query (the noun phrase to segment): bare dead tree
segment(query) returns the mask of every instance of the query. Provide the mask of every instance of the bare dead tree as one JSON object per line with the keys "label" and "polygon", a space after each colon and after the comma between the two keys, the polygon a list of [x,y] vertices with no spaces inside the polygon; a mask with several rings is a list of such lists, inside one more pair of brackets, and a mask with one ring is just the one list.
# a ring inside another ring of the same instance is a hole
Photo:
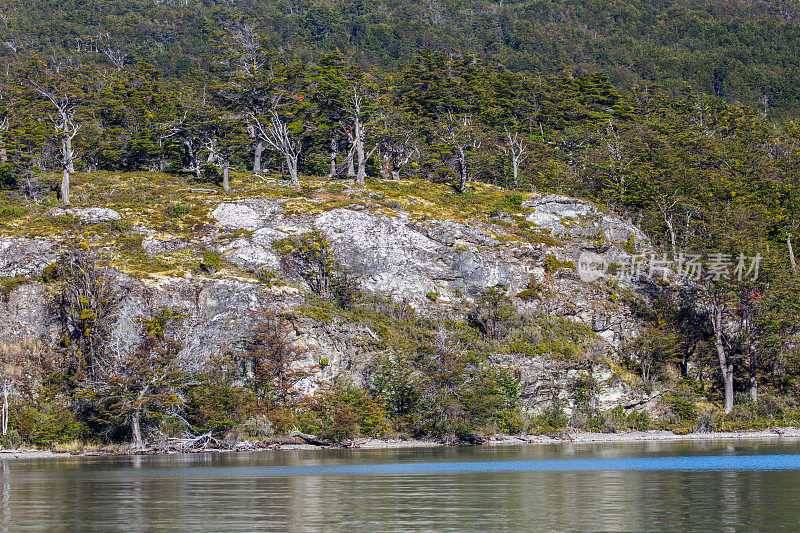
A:
{"label": "bare dead tree", "polygon": [[473,124],[472,117],[468,114],[464,114],[460,116],[455,116],[451,113],[448,113],[444,121],[442,128],[438,134],[440,141],[451,146],[457,158],[459,174],[459,183],[458,188],[459,192],[465,192],[469,174],[467,163],[467,152],[471,150],[476,150],[480,148],[482,142],[478,135],[477,129]]}
{"label": "bare dead tree", "polygon": [[514,186],[518,187],[518,176],[519,166],[527,159],[529,152],[522,136],[517,132],[512,133],[504,126],[505,139],[503,143],[496,146],[510,159],[512,166],[512,173]]}
{"label": "bare dead tree", "polygon": [[8,132],[10,125],[9,117],[4,117],[0,125],[0,163],[5,163],[8,161],[8,157],[5,139],[6,133]]}
{"label": "bare dead tree", "polygon": [[669,233],[672,253],[673,258],[678,258],[676,234],[673,221],[674,221],[674,209],[678,204],[680,200],[677,196],[677,189],[671,196],[662,196],[656,197],[655,202],[661,214]]}
{"label": "bare dead tree", "polygon": [[254,24],[244,21],[236,20],[229,26],[224,29],[233,43],[234,51],[234,58],[237,60],[240,72],[245,77],[255,77],[263,67],[269,63],[269,56],[265,51],[262,45],[262,39],[257,30]]}
{"label": "bare dead tree", "polygon": [[119,70],[123,70],[128,55],[121,47],[108,45],[104,51],[104,53],[108,58],[115,66]]}
{"label": "bare dead tree", "polygon": [[302,140],[293,138],[288,126],[276,111],[272,110],[270,122],[265,126],[253,116],[251,114],[252,122],[262,136],[268,147],[280,153],[284,156],[290,176],[292,186],[299,186],[298,169],[298,161],[302,146]]}
{"label": "bare dead tree", "polygon": [[29,80],[36,92],[49,101],[57,112],[48,116],[51,121],[60,140],[60,149],[63,169],[62,173],[61,192],[62,200],[66,206],[70,204],[70,176],[74,171],[75,151],[73,147],[73,141],[81,129],[81,124],[76,122],[76,118],[78,106],[73,96],[66,92],[62,92],[43,86],[33,80]]}
{"label": "bare dead tree", "polygon": [[[365,147],[366,132],[369,125],[367,121],[367,110],[364,95],[357,85],[352,86],[352,92],[348,97],[348,107],[346,111],[350,116],[352,123],[352,149],[355,153],[357,170],[356,175],[356,180],[359,185],[365,185],[366,167],[366,162],[378,148],[377,144],[367,153]],[[352,163],[352,156],[350,160]]]}

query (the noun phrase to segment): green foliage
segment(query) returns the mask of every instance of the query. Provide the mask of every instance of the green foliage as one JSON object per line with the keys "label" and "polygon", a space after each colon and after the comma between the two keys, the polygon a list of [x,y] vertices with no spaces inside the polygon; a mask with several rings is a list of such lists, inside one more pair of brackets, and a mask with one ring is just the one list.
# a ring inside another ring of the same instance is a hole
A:
{"label": "green foliage", "polygon": [[563,268],[572,270],[576,270],[574,263],[571,261],[560,261],[556,256],[551,254],[546,256],[543,263],[543,267],[546,273],[554,273]]}
{"label": "green foliage", "polygon": [[330,243],[321,232],[316,230],[299,236],[289,237],[275,241],[273,247],[286,261],[290,269],[294,270],[300,277],[308,283],[313,292],[319,295],[326,295],[330,293],[332,280],[339,267],[330,248]]}
{"label": "green foliage", "polygon": [[249,436],[256,437],[253,428],[247,429],[254,424],[247,425],[248,413],[256,399],[252,390],[235,384],[235,368],[230,361],[223,359],[214,359],[203,372],[196,377],[196,381],[190,389],[186,402],[186,419],[194,430],[202,433],[209,432],[218,435],[223,435],[235,427]]}
{"label": "green foliage", "polygon": [[44,402],[40,404],[32,403],[13,404],[10,408],[10,427],[17,432],[21,440],[41,448],[49,447],[56,442],[62,443],[83,438],[88,436],[88,427],[76,417],[75,413],[66,405],[56,400]]}
{"label": "green foliage", "polygon": [[167,216],[174,218],[180,218],[187,214],[191,212],[191,207],[187,205],[180,203],[169,203],[166,208],[166,212]]}
{"label": "green foliage", "polygon": [[569,417],[558,402],[554,401],[537,415],[533,418],[532,423],[538,433],[546,433],[565,428],[569,423]]}
{"label": "green foliage", "polygon": [[0,278],[0,297],[7,300],[11,292],[16,288],[24,284],[28,281],[27,279],[19,276],[14,277],[6,278]]}
{"label": "green foliage", "polygon": [[[2,163],[0,166],[0,190],[15,189],[18,185],[17,172],[12,163]],[[3,218],[1,214],[0,218]]]}
{"label": "green foliage", "polygon": [[331,388],[317,393],[309,402],[305,416],[304,430],[327,440],[338,442],[358,436],[371,437],[383,437],[390,428],[389,420],[380,402],[363,389],[352,385],[338,384]]}
{"label": "green foliage", "polygon": [[486,289],[477,300],[474,307],[469,316],[470,321],[477,325],[485,335],[494,340],[498,340],[506,334],[517,317],[517,310],[512,300],[507,294],[507,286],[497,285]]}
{"label": "green foliage", "polygon": [[524,301],[529,302],[540,300],[547,292],[543,285],[535,280],[534,278],[531,278],[523,291],[518,293],[517,297]]}
{"label": "green foliage", "polygon": [[201,271],[211,275],[215,274],[222,266],[222,257],[217,253],[210,250],[204,250],[202,253],[202,258],[199,267]]}
{"label": "green foliage", "polygon": [[493,366],[459,353],[454,345],[442,339],[431,346],[420,346],[414,357],[385,359],[375,374],[375,387],[378,395],[385,399],[387,407],[401,430],[417,436],[430,435],[436,436],[463,435],[481,431],[519,431],[523,423],[519,401],[519,383],[511,371]]}
{"label": "green foliage", "polygon": [[5,204],[0,204],[0,219],[13,219],[18,218],[24,216],[27,212],[27,210],[21,206]]}
{"label": "green foliage", "polygon": [[695,402],[695,398],[691,394],[681,390],[677,390],[672,392],[664,397],[664,402],[670,409],[674,422],[678,424],[684,424],[688,423],[693,424],[698,419],[698,409]]}
{"label": "green foliage", "polygon": [[263,269],[256,272],[256,278],[262,283],[269,287],[277,286],[282,285],[282,283],[274,269]]}

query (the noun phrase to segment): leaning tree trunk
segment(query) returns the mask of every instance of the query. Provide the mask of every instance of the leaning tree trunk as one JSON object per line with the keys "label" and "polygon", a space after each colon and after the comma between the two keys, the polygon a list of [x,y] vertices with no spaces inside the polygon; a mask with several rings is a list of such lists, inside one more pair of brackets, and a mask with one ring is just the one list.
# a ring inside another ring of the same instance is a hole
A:
{"label": "leaning tree trunk", "polygon": [[787,233],[786,237],[789,257],[792,270],[793,273],[797,273],[798,271],[796,260],[793,249],[792,239],[791,238],[791,234]]}
{"label": "leaning tree trunk", "polygon": [[65,205],[70,205],[70,173],[66,165],[63,170],[61,184],[61,196],[62,200]]}
{"label": "leaning tree trunk", "polygon": [[260,139],[258,139],[255,144],[254,152],[253,169],[253,173],[260,173],[262,169],[262,163],[263,141]]}

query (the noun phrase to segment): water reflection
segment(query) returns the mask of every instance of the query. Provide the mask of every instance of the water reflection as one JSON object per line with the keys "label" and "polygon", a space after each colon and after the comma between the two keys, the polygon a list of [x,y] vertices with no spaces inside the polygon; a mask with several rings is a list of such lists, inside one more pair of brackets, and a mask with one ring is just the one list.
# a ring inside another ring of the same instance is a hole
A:
{"label": "water reflection", "polygon": [[[800,526],[800,490],[795,481],[800,470],[800,446],[789,443],[690,443],[686,442],[447,449],[349,450],[113,458],[68,458],[52,460],[0,460],[2,524],[5,530],[100,531],[161,529],[246,531],[339,529],[392,531],[477,531],[507,529],[649,530],[768,529]],[[735,470],[689,468],[685,465],[734,465]],[[658,469],[619,468],[638,464],[662,464]],[[783,469],[754,470],[761,460],[763,467]],[[677,459],[684,468],[668,468]],[[579,465],[595,465],[594,469],[580,469]]]}

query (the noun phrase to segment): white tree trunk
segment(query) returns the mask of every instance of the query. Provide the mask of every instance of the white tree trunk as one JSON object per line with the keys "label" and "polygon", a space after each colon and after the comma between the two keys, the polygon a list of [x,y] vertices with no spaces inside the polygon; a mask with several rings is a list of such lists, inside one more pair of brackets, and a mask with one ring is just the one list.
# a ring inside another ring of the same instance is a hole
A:
{"label": "white tree trunk", "polygon": [[298,174],[298,156],[293,156],[286,152],[285,157],[290,177],[290,181],[292,186],[299,187],[300,185]]}
{"label": "white tree trunk", "polygon": [[355,123],[355,148],[357,159],[357,174],[356,179],[358,184],[363,186],[365,183],[365,168],[366,162],[364,146],[364,137],[363,126],[360,117],[356,116],[354,121]]}
{"label": "white tree trunk", "polygon": [[751,345],[750,349],[749,366],[749,393],[754,403],[757,403],[758,399],[758,387],[757,374],[758,358],[756,350]]}
{"label": "white tree trunk", "polygon": [[7,382],[3,382],[3,393],[2,416],[2,435],[6,435],[7,431],[9,415],[9,406],[8,402],[9,388],[10,388]]}
{"label": "white tree trunk", "polygon": [[253,173],[260,173],[262,169],[262,160],[263,144],[263,140],[258,139],[255,144],[254,152]]}
{"label": "white tree trunk", "polygon": [[518,157],[514,156],[512,159],[512,167],[513,183],[515,188],[519,187],[518,186],[518,175],[519,161]]}
{"label": "white tree trunk", "polygon": [[222,184],[224,192],[230,192],[229,173],[229,163],[226,159],[223,163],[223,184]]}
{"label": "white tree trunk", "polygon": [[713,310],[714,315],[712,319],[715,338],[715,343],[724,385],[724,412],[728,415],[733,409],[734,402],[733,393],[733,362],[727,357],[724,346],[723,339],[723,320],[721,307]]}
{"label": "white tree trunk", "polygon": [[356,175],[353,158],[353,149],[349,150],[346,158],[347,168],[347,177],[355,177]]}
{"label": "white tree trunk", "polygon": [[132,441],[135,449],[141,449],[144,447],[143,440],[141,432],[140,423],[141,410],[138,408],[133,411],[131,418]]}
{"label": "white tree trunk", "polygon": [[62,200],[65,205],[70,205],[70,173],[66,166],[63,170],[61,184],[61,196]]}
{"label": "white tree trunk", "polygon": [[337,141],[335,136],[332,136],[331,140],[330,157],[330,163],[329,178],[334,178],[337,174],[337,166],[338,146]]}
{"label": "white tree trunk", "polygon": [[74,152],[72,146],[72,138],[69,134],[63,138],[64,152],[64,162],[67,168],[70,173],[74,173]]}
{"label": "white tree trunk", "polygon": [[788,253],[793,274],[798,272],[798,270],[795,255],[793,250],[793,246],[791,236],[788,232],[786,238],[787,241]]}
{"label": "white tree trunk", "polygon": [[459,176],[459,192],[464,192],[466,188],[466,184],[468,179],[468,173],[465,153],[464,148],[459,146],[457,148],[458,154]]}

